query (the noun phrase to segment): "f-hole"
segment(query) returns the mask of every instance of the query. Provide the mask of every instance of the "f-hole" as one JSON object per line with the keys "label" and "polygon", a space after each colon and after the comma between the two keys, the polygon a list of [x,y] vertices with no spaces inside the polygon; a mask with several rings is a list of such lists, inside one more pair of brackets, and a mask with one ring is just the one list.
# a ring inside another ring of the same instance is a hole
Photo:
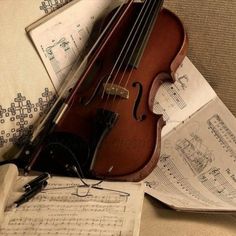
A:
{"label": "f-hole", "polygon": [[138,94],[134,104],[133,112],[133,116],[135,119],[135,120],[139,121],[143,121],[146,117],[146,115],[144,114],[138,115],[138,109],[142,96],[143,91],[143,87],[141,83],[139,82],[133,82],[132,86],[135,87],[139,86],[138,87]]}

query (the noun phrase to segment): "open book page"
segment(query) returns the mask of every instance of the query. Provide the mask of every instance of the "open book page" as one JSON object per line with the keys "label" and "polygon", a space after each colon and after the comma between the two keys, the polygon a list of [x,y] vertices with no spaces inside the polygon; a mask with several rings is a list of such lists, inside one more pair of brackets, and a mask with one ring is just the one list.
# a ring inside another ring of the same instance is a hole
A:
{"label": "open book page", "polygon": [[91,33],[93,30],[95,23],[105,16],[110,10],[119,4],[122,0],[101,0],[97,1],[91,0],[76,0],[71,2],[49,15],[47,15],[45,20],[40,20],[40,23],[37,22],[26,29],[36,48],[39,54],[56,89],[58,89],[66,77],[75,61],[79,61],[83,59],[89,40],[91,40]]}
{"label": "open book page", "polygon": [[14,186],[18,175],[18,171],[17,167],[13,164],[8,164],[0,166],[0,223],[3,219],[3,215],[8,199],[10,195],[13,191],[13,186]]}
{"label": "open book page", "polygon": [[174,129],[163,139],[161,155],[158,165],[150,176],[146,179],[147,183],[146,192],[163,202],[176,209],[183,210],[206,211],[236,211],[236,119],[230,112],[218,97],[217,97],[206,105],[183,124]]}
{"label": "open book page", "polygon": [[190,117],[194,113],[211,100],[217,96],[214,91],[204,78],[187,57],[186,56],[183,62],[176,72],[176,83],[164,83],[159,89],[156,96],[153,109],[155,113],[159,114],[163,114],[163,117],[166,122],[166,126],[162,129],[162,136],[164,136],[174,128]]}
{"label": "open book page", "polygon": [[79,179],[71,178],[54,177],[49,179],[49,183],[45,190],[37,195],[31,200],[15,209],[6,211],[4,221],[0,228],[1,235],[51,235],[115,235],[122,235],[127,236],[139,234],[139,230],[144,192],[142,183],[114,182],[104,182],[98,185],[98,187],[110,189],[114,191],[83,187],[76,187],[81,183]]}

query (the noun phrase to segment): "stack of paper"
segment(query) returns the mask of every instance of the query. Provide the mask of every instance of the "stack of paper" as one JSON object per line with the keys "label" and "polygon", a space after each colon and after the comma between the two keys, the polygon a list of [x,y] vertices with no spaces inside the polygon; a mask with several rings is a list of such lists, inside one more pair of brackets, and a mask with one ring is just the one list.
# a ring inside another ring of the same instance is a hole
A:
{"label": "stack of paper", "polygon": [[[127,235],[131,235],[135,236],[139,235],[140,222],[141,216],[144,192],[144,185],[140,183],[116,182],[103,182],[94,188],[84,186],[79,179],[73,178],[52,177],[48,181],[49,183],[45,190],[37,195],[32,199],[17,208],[8,210],[5,214],[4,220],[0,228],[0,234],[5,236],[12,235],[103,235]],[[19,190],[28,179],[26,177],[21,177],[18,182],[18,188]],[[93,184],[99,181],[84,180],[86,183]]]}

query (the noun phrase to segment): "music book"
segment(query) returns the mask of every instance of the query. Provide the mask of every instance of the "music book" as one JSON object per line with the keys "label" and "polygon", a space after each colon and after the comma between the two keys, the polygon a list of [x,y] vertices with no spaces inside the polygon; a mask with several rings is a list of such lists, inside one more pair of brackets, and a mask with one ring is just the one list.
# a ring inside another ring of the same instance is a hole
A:
{"label": "music book", "polygon": [[[56,177],[54,176],[47,180],[48,184],[46,188],[29,201],[21,205],[17,208],[7,208],[2,224],[0,224],[0,235],[93,235],[127,235],[138,236],[139,232],[144,192],[144,185],[141,183],[117,182],[103,182],[97,185],[98,181],[90,180],[82,180],[89,184],[96,184],[95,187],[85,187],[79,178]],[[29,181],[32,177],[21,177],[18,178],[16,191],[12,195],[18,194],[17,190],[19,191],[25,183]]]}
{"label": "music book", "polygon": [[163,129],[162,138],[162,146],[161,153],[157,167],[154,170],[145,180],[147,186],[145,192],[158,199],[176,210],[202,212],[236,212],[236,206],[236,119],[216,94],[196,68],[193,65],[187,57],[176,73],[177,79],[174,84],[164,84],[157,93],[154,109],[158,113],[163,113],[167,124]]}
{"label": "music book", "polygon": [[95,41],[102,29],[100,29],[101,21],[112,9],[120,4],[123,0],[117,0],[113,1],[109,0],[100,0],[98,3],[93,0],[74,0],[50,14],[29,25],[26,30],[36,49],[56,89],[59,90],[65,79],[69,73],[73,68],[72,66],[76,63],[76,69],[84,58]]}

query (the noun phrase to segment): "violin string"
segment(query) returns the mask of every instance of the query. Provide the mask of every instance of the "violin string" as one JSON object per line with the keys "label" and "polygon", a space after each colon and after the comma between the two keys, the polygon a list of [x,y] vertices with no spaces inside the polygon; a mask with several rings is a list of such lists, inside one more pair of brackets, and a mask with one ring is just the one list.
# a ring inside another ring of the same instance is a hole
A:
{"label": "violin string", "polygon": [[[142,28],[140,33],[132,50],[128,63],[126,63],[126,66],[123,72],[119,82],[118,85],[122,85],[121,84],[124,78],[125,74],[128,69],[128,67],[136,50],[140,39],[143,33],[143,32],[147,25],[150,19],[150,17],[152,17],[152,12],[155,6],[155,1],[153,5],[152,5],[148,15],[147,16],[145,21],[144,22],[144,26]],[[126,80],[124,88],[127,88],[128,83],[131,77],[132,73],[135,70],[133,69],[132,69],[129,74],[127,80]],[[135,59],[134,64],[137,62],[138,56],[138,54]],[[117,96],[115,93],[113,100],[114,102]],[[162,1],[159,1],[158,8],[159,8],[161,4],[160,3]],[[117,105],[118,105],[120,101],[118,101]],[[142,18],[145,18],[146,14],[145,16]],[[155,16],[155,15],[153,16],[154,18]]]}
{"label": "violin string", "polygon": [[[122,87],[127,88],[128,86],[128,84],[133,73],[134,69],[132,69],[129,73],[128,77],[124,86]],[[122,84],[121,83],[121,81],[122,81],[126,71],[127,71],[129,63],[131,62],[129,61],[126,65],[126,67],[124,71],[122,76],[118,85]],[[132,58],[134,51],[135,53],[135,49],[137,46],[138,42],[140,38],[140,37],[137,40],[137,42],[135,46],[131,56],[130,59]],[[160,1],[158,6],[156,7],[158,7],[157,11],[159,11],[161,4],[162,6],[161,2],[163,1]],[[115,107],[116,107],[120,104],[121,100],[120,100],[116,103]],[[138,55],[135,59],[134,63],[135,65],[138,59]],[[145,26],[147,24],[148,20],[145,22]],[[115,94],[113,102],[114,100],[115,102],[115,99],[116,95]],[[150,15],[150,13],[148,16],[149,19]],[[140,35],[143,33],[141,31]],[[141,30],[143,31],[143,30],[145,27]],[[155,18],[155,13],[154,16]]]}
{"label": "violin string", "polygon": [[[112,74],[113,74],[117,66],[120,59],[121,59],[122,55],[125,50],[127,45],[130,41],[130,38],[133,36],[133,40],[132,38],[131,43],[134,39],[134,37],[132,34],[135,29],[136,25],[137,25],[142,14],[142,12],[145,6],[148,1],[149,0],[146,0],[142,7],[142,8],[138,16],[135,21],[133,26],[124,44],[115,62],[104,85],[103,93],[102,94],[101,99],[103,99],[105,94],[105,88],[109,82],[112,78]],[[106,101],[106,105],[109,99],[110,95],[108,94]],[[111,84],[112,86],[114,83],[114,79]],[[136,35],[137,31],[137,29],[135,33]],[[127,51],[126,49],[126,53],[127,55]],[[123,57],[124,59],[124,56]],[[121,63],[122,65],[122,62]]]}
{"label": "violin string", "polygon": [[[113,66],[110,73],[109,74],[104,86],[105,87],[106,87],[112,77],[112,75],[114,72],[122,55],[126,48],[127,44],[128,44],[130,39],[133,35],[132,35],[134,30],[136,30],[136,34],[137,32],[136,28],[135,28],[139,21],[139,19],[141,16],[145,6],[147,2],[152,2],[147,0],[146,0],[142,7],[142,8],[136,20],[135,21],[133,26],[123,46]],[[105,89],[106,88],[104,88],[102,94],[101,99],[103,99],[105,94]],[[109,98],[109,94],[107,97],[107,102]]]}
{"label": "violin string", "polygon": [[[154,6],[154,4],[150,6],[150,3],[153,2],[149,0],[149,4],[147,5],[145,10],[141,19],[131,42],[130,43],[129,47],[126,49],[126,53],[123,58],[123,59],[120,64],[119,68],[118,68],[116,73],[113,79],[112,84],[113,85],[115,81],[118,76],[118,74],[122,66],[123,65],[127,55],[133,45],[133,44],[136,46],[133,47],[131,55],[129,55],[129,59],[127,63],[126,62],[126,67],[122,74],[121,78],[118,85],[121,85],[121,83],[125,74],[125,73],[128,68],[128,66],[132,59],[132,57],[136,49],[140,38],[145,28],[146,24],[145,18],[147,11],[148,11],[150,7],[151,9],[148,15],[148,19],[151,12]],[[135,37],[137,36],[137,33],[140,33],[137,40],[136,39],[136,43],[134,44]],[[117,96],[117,94],[115,94],[113,98],[113,103],[114,103]],[[144,28],[140,28],[143,22],[145,22],[143,27]],[[140,30],[141,29],[141,33],[139,32]],[[135,58],[135,62],[136,64],[136,60]]]}
{"label": "violin string", "polygon": [[[137,40],[135,47],[133,49],[130,59],[131,59],[138,45],[139,40],[142,34],[145,27],[150,19],[149,18],[152,17],[151,19],[154,19],[156,15],[155,14],[152,16],[152,11],[155,4],[152,7],[152,8],[146,19],[144,26],[140,34],[138,39]],[[127,79],[124,87],[127,88],[128,84],[129,81],[134,70],[132,69],[129,74],[129,75]],[[127,64],[123,74],[119,83],[120,86],[122,80],[123,80],[124,75],[128,68],[129,62],[130,62],[130,60]],[[162,1],[158,1],[159,4],[157,6],[157,12],[159,11],[161,4]],[[135,63],[137,62],[138,56],[135,59]]]}
{"label": "violin string", "polygon": [[[150,8],[149,4],[146,6],[144,5],[139,14],[139,16],[142,15],[142,12],[145,7],[146,7],[146,9],[136,30],[135,34],[134,34],[129,46],[128,49],[126,47],[126,53],[124,57],[123,55],[123,59],[121,62],[118,70],[112,81],[111,86],[113,86],[120,69],[126,58],[127,54],[129,51],[136,36],[137,32],[139,32],[142,23],[143,25],[140,32],[137,40],[136,41],[135,45],[132,50],[131,54],[129,57],[128,63],[126,63],[126,67],[122,74],[121,78],[118,84],[119,85],[121,85],[121,83],[124,77],[130,63],[134,54],[136,49],[137,49],[139,41],[141,37],[143,32],[147,25],[150,19],[154,19],[154,18],[156,15],[155,13],[153,17],[153,18],[150,18],[152,14],[154,8],[156,4],[156,1],[154,1]],[[125,84],[124,88],[126,88],[130,79],[134,69],[131,69],[127,80]],[[162,1],[158,1],[157,10],[159,10],[161,5]],[[108,102],[110,95],[108,94],[105,105],[106,106]],[[115,103],[115,100],[117,96],[117,94],[115,94],[113,98],[113,104]],[[119,104],[121,100],[120,100],[116,103],[115,107],[113,106],[113,109],[119,105]],[[134,65],[136,63],[138,58],[138,53],[137,56],[134,61]],[[149,11],[148,16],[146,13],[147,9]],[[148,0],[146,0],[145,4],[146,2],[147,4]],[[109,75],[110,78],[113,76]],[[153,1],[149,1],[149,3],[152,2]],[[145,17],[147,19],[144,21]]]}
{"label": "violin string", "polygon": [[[68,74],[65,80],[66,81],[62,86],[58,93],[58,98],[57,96],[56,100],[50,108],[49,112],[44,116],[43,116],[41,120],[40,118],[34,126],[35,127],[33,131],[32,138],[31,136],[30,142],[33,142],[40,134],[40,133],[47,124],[50,117],[57,108],[57,107],[60,103],[62,101],[68,97],[69,95],[68,91],[71,86],[77,82],[78,78],[77,79],[78,71],[84,70],[83,69],[83,68],[87,62],[89,60],[88,59],[102,40],[104,36],[107,32],[109,28],[112,24],[120,12],[121,12],[122,8],[125,4],[126,3],[122,3],[118,8],[114,15],[113,15],[111,19],[98,38],[95,43],[90,49],[88,53],[83,59],[79,66],[74,73],[72,77],[68,80],[71,73],[69,73]],[[77,59],[74,63],[74,65],[77,65],[80,59]],[[70,71],[71,72],[72,72],[73,66]],[[60,108],[59,111],[60,113]]]}

